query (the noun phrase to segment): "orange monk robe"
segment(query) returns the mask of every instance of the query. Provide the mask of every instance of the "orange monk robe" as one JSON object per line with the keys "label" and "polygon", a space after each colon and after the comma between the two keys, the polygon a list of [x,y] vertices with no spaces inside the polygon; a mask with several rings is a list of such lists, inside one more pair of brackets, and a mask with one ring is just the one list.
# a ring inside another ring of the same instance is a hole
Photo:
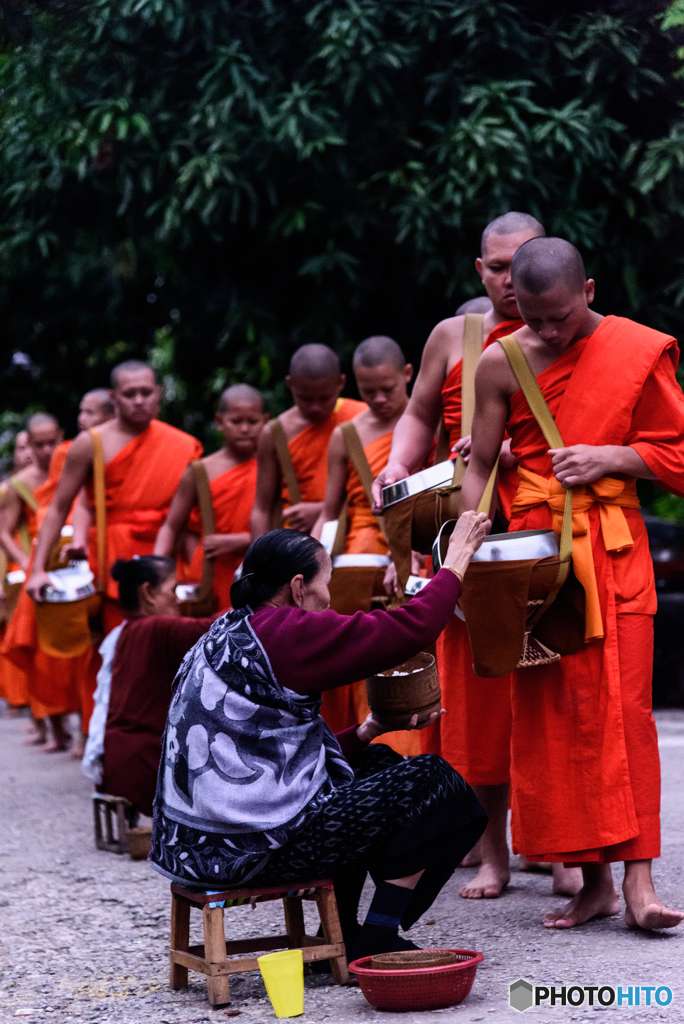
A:
{"label": "orange monk robe", "polygon": [[[189,462],[201,458],[202,446],[196,438],[159,420],[153,420],[145,430],[122,448],[105,466],[106,531],[107,536],[106,594],[104,605],[104,626],[107,633],[125,618],[118,605],[118,587],[108,571],[118,558],[128,560],[134,556],[152,554],[158,531],[164,521],[181,476]],[[97,566],[97,534],[95,524],[90,531],[90,565]],[[87,487],[87,496],[95,518],[92,480]]]}
{"label": "orange monk robe", "polygon": [[[88,651],[76,658],[56,659],[39,648],[34,602],[23,587],[16,608],[5,634],[1,652],[21,672],[26,674],[30,707],[35,719],[79,710],[81,706],[80,691],[88,688],[88,672],[92,651]],[[39,507],[34,511],[24,506],[29,535],[33,543],[56,489],[70,443],[64,441],[53,453],[47,478],[33,493]],[[86,703],[86,712],[89,718],[90,707]]]}
{"label": "orange monk robe", "polygon": [[[656,730],[651,711],[653,619],[657,604],[646,528],[633,499],[634,481],[605,478],[585,488],[575,488],[573,503],[589,509],[573,509],[574,561],[576,575],[585,575],[587,549],[595,577],[603,638],[592,641],[581,651],[550,666],[518,671],[513,680],[512,788],[512,821],[514,849],[536,859],[577,863],[643,859],[659,856],[660,771]],[[664,487],[682,496],[684,489],[684,398],[674,375],[678,352],[675,340],[624,318],[607,316],[591,336],[581,339],[536,378],[566,445],[632,445]],[[521,477],[510,530],[560,527],[560,515],[554,516],[543,491],[558,508],[565,493],[553,476],[548,448],[520,391],[513,396],[508,426]]]}
{"label": "orange monk robe", "polygon": [[[254,457],[234,467],[209,482],[215,518],[216,534],[250,533],[250,516],[256,492],[257,461]],[[243,560],[243,554],[219,555],[214,561],[214,575],[213,590],[218,600],[220,610],[230,609],[230,590],[236,570]],[[200,581],[203,556],[202,546],[200,541],[189,566],[184,562],[180,567],[179,578],[191,581]],[[188,530],[201,536],[202,532],[199,506],[193,509],[187,525]]]}
{"label": "orange monk robe", "polygon": [[[437,658],[443,705],[446,711],[439,724],[439,753],[472,785],[494,785],[508,783],[510,776],[511,700],[510,692],[511,675],[489,680],[485,683],[474,674],[471,649],[464,621],[455,615],[437,641]],[[444,418],[449,434],[450,446],[454,445],[461,435],[462,381],[462,362],[458,361],[448,375],[442,390]],[[510,518],[510,505],[517,487],[517,473],[513,470],[500,473],[499,498],[504,516]],[[523,320],[501,322],[485,339],[484,348],[523,326]]]}
{"label": "orange monk robe", "polygon": [[[350,459],[348,466],[346,487],[348,527],[344,547],[344,554],[360,553],[386,555],[389,549],[369,503],[358,473]],[[335,733],[362,722],[369,713],[364,680],[323,692],[321,714]],[[389,458],[392,441],[392,431],[368,444],[364,449],[373,477],[377,477],[385,467]],[[423,752],[419,732],[401,731],[383,734],[377,741],[386,744],[405,756]]]}
{"label": "orange monk robe", "polygon": [[[0,653],[0,697],[4,698],[11,707],[22,707],[29,704],[28,684],[26,672],[15,665],[5,656]],[[7,623],[1,623],[0,628],[0,650],[6,634]],[[19,567],[15,562],[7,561],[7,573],[17,570]],[[15,543],[19,544],[21,540],[18,533],[14,537]]]}
{"label": "orange monk robe", "polygon": [[[327,482],[327,454],[330,438],[335,427],[342,423],[352,419],[367,409],[366,404],[352,399],[339,398],[334,410],[326,419],[308,426],[287,443],[294,469],[299,484],[302,502],[320,502],[324,500]],[[286,485],[283,481],[281,495],[282,504],[285,509],[292,504]]]}

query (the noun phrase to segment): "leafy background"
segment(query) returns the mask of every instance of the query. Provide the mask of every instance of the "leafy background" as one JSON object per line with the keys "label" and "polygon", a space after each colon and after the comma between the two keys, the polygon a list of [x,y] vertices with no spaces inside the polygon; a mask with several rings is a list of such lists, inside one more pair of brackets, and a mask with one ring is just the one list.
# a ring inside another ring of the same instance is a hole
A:
{"label": "leafy background", "polygon": [[[246,379],[263,389],[272,413],[286,405],[282,376],[293,349],[309,340],[330,343],[347,361],[352,347],[370,333],[390,333],[416,363],[432,325],[481,289],[472,264],[484,223],[508,209],[524,209],[542,218],[548,231],[578,243],[598,284],[597,310],[625,315],[678,336],[684,324],[682,254],[684,159],[682,53],[684,2],[505,2],[497,0],[122,0],[4,0],[0,35],[0,305],[3,313],[0,442],[6,444],[27,408],[50,408],[74,431],[76,401],[87,388],[104,384],[112,365],[129,356],[150,357],[165,381],[165,417],[211,442],[210,420],[217,394],[228,383]],[[645,488],[653,509],[684,519],[681,502]]]}

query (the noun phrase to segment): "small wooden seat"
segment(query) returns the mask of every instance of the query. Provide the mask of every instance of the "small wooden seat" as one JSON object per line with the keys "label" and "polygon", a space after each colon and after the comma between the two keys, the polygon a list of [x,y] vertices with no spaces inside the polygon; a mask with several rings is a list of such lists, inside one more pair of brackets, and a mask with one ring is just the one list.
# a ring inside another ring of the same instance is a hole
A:
{"label": "small wooden seat", "polygon": [[96,848],[121,854],[129,853],[128,834],[129,830],[137,825],[138,814],[135,808],[126,798],[95,792],[93,796],[93,800],[95,835]]}
{"label": "small wooden seat", "polygon": [[[343,984],[350,980],[332,880],[324,879],[265,887],[230,890],[212,894],[197,893],[176,884],[171,884],[172,900],[170,956],[170,984],[173,989],[186,988],[188,983],[188,969],[200,971],[207,976],[209,1002],[213,1007],[230,1002],[229,976],[258,969],[257,957],[240,957],[232,954],[262,953],[278,949],[301,949],[304,962],[330,959],[334,982]],[[278,900],[283,900],[286,933],[226,942],[224,927],[224,911],[235,906]],[[317,905],[324,937],[306,935],[303,913],[302,900],[314,901]],[[191,908],[201,909],[203,913],[204,944],[189,946],[189,917]]]}

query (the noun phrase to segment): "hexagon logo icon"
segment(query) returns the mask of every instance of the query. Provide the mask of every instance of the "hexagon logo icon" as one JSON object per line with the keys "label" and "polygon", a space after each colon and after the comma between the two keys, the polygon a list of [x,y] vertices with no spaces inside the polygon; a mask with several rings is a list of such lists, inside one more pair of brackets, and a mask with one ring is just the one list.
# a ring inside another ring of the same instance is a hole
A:
{"label": "hexagon logo icon", "polygon": [[533,991],[533,986],[528,982],[521,978],[510,984],[509,991],[509,1002],[511,1007],[521,1012],[525,1011],[532,1006],[534,1001]]}

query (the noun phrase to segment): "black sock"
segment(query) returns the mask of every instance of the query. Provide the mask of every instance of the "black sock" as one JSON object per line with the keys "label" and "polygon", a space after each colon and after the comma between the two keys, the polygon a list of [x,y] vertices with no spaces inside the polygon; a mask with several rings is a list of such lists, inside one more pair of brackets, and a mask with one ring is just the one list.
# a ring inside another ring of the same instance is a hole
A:
{"label": "black sock", "polygon": [[367,915],[354,946],[353,959],[380,953],[417,948],[414,944],[399,937],[398,930],[401,920],[414,890],[385,881],[379,881]]}

